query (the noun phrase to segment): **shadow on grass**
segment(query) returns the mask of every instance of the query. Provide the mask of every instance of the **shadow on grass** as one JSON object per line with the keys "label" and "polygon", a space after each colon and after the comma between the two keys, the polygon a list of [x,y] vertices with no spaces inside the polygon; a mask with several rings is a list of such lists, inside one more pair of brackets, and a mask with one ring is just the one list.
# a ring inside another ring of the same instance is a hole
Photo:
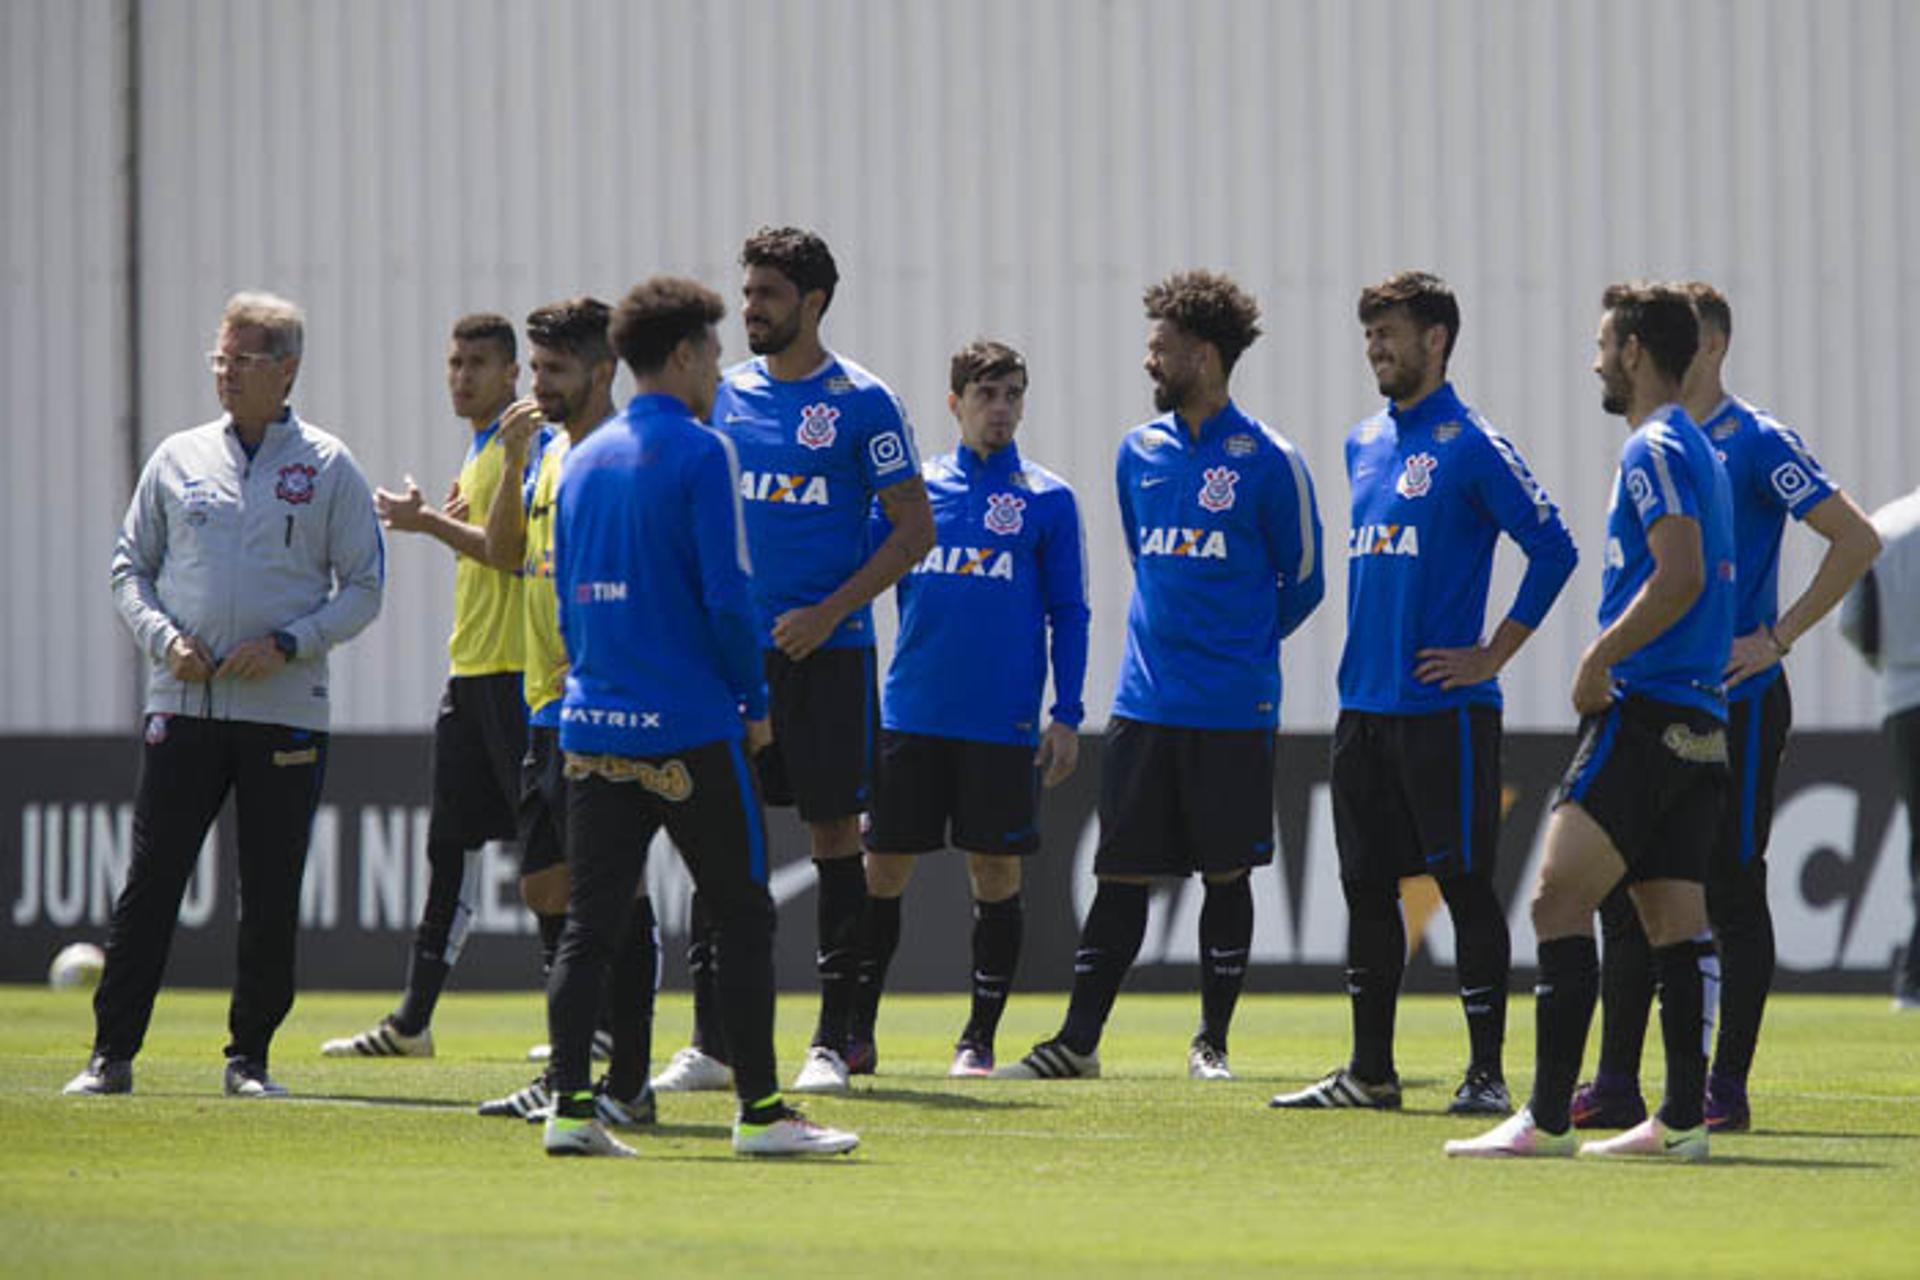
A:
{"label": "shadow on grass", "polygon": [[1866,1131],[1846,1132],[1782,1129],[1758,1129],[1730,1135],[1728,1140],[1741,1141],[1749,1139],[1798,1139],[1864,1141],[1888,1141],[1911,1142],[1920,1140],[1920,1133],[1900,1131]]}
{"label": "shadow on grass", "polygon": [[1769,1157],[1726,1155],[1716,1152],[1701,1165],[1688,1167],[1701,1168],[1730,1167],[1751,1168],[1859,1170],[1883,1170],[1893,1167],[1885,1162],[1840,1159]]}
{"label": "shadow on grass", "polygon": [[400,1097],[376,1095],[352,1095],[304,1092],[293,1093],[283,1101],[295,1103],[314,1103],[454,1111],[472,1113],[477,1104],[471,1101],[414,1097]]}
{"label": "shadow on grass", "polygon": [[[971,1111],[1011,1111],[1048,1108],[1044,1104],[1012,1097],[882,1086],[858,1089],[846,1094],[832,1096],[863,1103],[903,1103],[924,1106],[938,1110]],[[793,1095],[795,1101],[804,1101],[806,1095]]]}

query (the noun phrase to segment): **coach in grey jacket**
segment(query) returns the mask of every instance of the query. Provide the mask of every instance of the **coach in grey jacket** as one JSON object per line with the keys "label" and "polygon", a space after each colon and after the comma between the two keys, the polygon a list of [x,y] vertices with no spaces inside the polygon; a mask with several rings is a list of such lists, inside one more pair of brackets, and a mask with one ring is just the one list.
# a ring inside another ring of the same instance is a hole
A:
{"label": "coach in grey jacket", "polygon": [[1895,976],[1895,1009],[1920,1010],[1920,649],[1920,489],[1879,508],[1870,519],[1884,546],[1873,568],[1855,584],[1841,605],[1840,630],[1877,672],[1883,729],[1889,743],[1897,790],[1908,812],[1910,838],[1909,859],[1916,923]]}
{"label": "coach in grey jacket", "polygon": [[141,474],[112,559],[111,578],[117,604],[151,666],[129,876],[111,917],[105,972],[95,997],[96,1035],[90,1065],[65,1088],[69,1094],[124,1093],[132,1089],[131,1061],[141,1046],[162,977],[180,904],[203,840],[230,790],[236,793],[241,910],[224,1088],[229,1095],[255,1098],[285,1095],[266,1070],[270,1039],[292,1005],[299,892],[328,750],[328,652],[366,627],[379,611],[383,587],[383,547],[369,487],[342,442],[294,416],[286,401],[300,364],[304,319],[295,305],[267,294],[242,293],[229,300],[209,363],[226,416],[164,440]]}

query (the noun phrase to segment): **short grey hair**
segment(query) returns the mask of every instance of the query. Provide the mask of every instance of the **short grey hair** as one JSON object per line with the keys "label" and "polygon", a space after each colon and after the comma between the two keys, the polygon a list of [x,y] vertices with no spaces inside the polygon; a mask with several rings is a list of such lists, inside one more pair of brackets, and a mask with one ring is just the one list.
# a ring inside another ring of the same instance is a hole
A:
{"label": "short grey hair", "polygon": [[262,291],[244,291],[233,294],[226,302],[221,321],[222,328],[259,328],[267,335],[266,354],[281,358],[299,358],[303,352],[304,312],[297,304],[274,294]]}

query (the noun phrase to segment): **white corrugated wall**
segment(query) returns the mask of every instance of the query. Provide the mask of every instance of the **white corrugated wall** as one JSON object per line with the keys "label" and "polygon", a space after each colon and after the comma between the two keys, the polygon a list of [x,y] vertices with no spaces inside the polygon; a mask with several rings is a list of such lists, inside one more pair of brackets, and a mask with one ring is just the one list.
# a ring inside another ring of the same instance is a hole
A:
{"label": "white corrugated wall", "polygon": [[[446,328],[467,309],[509,313],[585,289],[610,297],[655,270],[693,274],[732,294],[739,239],[762,221],[807,223],[829,236],[845,277],[828,322],[828,340],[891,380],[913,410],[925,451],[948,447],[945,357],[971,335],[993,333],[1024,347],[1035,371],[1023,447],[1079,485],[1091,543],[1095,617],[1089,707],[1105,711],[1130,583],[1109,488],[1114,441],[1150,410],[1138,291],[1169,268],[1207,264],[1239,275],[1265,305],[1267,334],[1241,363],[1236,397],[1306,449],[1331,540],[1329,600],[1286,651],[1288,724],[1326,726],[1344,620],[1344,428],[1376,403],[1351,309],[1359,286],[1402,266],[1430,267],[1451,279],[1466,307],[1455,381],[1520,446],[1565,511],[1585,554],[1574,584],[1508,676],[1510,725],[1566,726],[1565,681],[1591,629],[1606,492],[1622,428],[1599,412],[1589,358],[1600,287],[1623,275],[1703,275],[1725,286],[1737,312],[1732,385],[1800,426],[1833,475],[1869,508],[1920,482],[1920,454],[1900,412],[1919,389],[1902,340],[1920,324],[1920,91],[1902,70],[1920,64],[1920,7],[1900,0],[1697,2],[1015,0],[673,0],[145,0],[139,13],[143,443],[218,412],[200,361],[225,294],[250,285],[286,291],[311,313],[299,409],[345,436],[376,483],[412,474],[437,495],[465,445],[440,383]],[[105,604],[105,551],[126,492],[110,353],[124,299],[116,273],[114,4],[5,0],[5,322],[10,679],[0,683],[0,724],[48,731],[125,725],[134,706],[128,646]],[[445,550],[405,536],[393,541],[386,614],[338,659],[339,725],[421,728],[443,675],[451,576]],[[1866,679],[1826,626],[1795,654],[1796,712],[1802,724],[1867,724],[1873,716]],[[1812,572],[1818,539],[1795,529],[1782,562],[1788,599]],[[1503,561],[1495,596],[1503,602],[1518,574]]]}

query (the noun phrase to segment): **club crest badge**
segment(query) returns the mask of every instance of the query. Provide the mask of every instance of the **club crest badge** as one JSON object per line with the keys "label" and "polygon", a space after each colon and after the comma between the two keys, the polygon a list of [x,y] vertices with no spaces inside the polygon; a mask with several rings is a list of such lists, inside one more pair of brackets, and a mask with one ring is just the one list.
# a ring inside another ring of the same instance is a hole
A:
{"label": "club crest badge", "polygon": [[1204,483],[1198,499],[1201,508],[1211,512],[1221,512],[1233,507],[1235,500],[1234,486],[1239,477],[1237,472],[1225,466],[1207,469],[1203,474]]}
{"label": "club crest badge", "polygon": [[1023,527],[1023,511],[1026,504],[1024,499],[1016,495],[1005,493],[987,494],[988,510],[984,518],[984,524],[988,531],[1005,536],[1017,535]]}
{"label": "club crest badge", "polygon": [[1430,491],[1432,484],[1432,474],[1437,464],[1436,460],[1431,454],[1420,453],[1408,457],[1402,474],[1396,483],[1396,492],[1407,498],[1416,498],[1424,496]]}
{"label": "club crest badge", "polygon": [[801,412],[801,420],[796,437],[799,444],[813,450],[823,449],[831,446],[837,437],[836,423],[841,410],[822,402],[804,407]]}
{"label": "club crest badge", "polygon": [[296,463],[279,468],[275,497],[290,504],[301,505],[310,503],[314,496],[314,479],[317,469],[310,464]]}
{"label": "club crest badge", "polygon": [[163,744],[168,737],[169,717],[166,713],[155,713],[149,716],[145,727],[144,740],[147,745],[156,746]]}

